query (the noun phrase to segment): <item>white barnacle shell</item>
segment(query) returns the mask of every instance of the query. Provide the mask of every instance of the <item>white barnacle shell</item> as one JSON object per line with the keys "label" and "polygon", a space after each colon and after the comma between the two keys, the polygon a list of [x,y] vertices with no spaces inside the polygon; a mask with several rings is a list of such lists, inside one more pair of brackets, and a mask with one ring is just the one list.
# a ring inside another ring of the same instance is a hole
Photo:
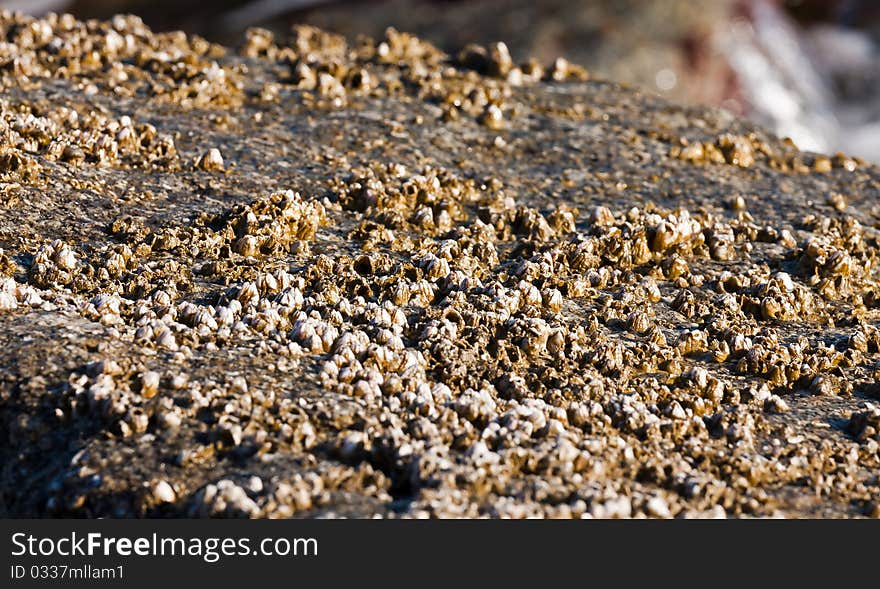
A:
{"label": "white barnacle shell", "polygon": [[169,294],[163,290],[156,290],[151,297],[154,303],[161,306],[167,306],[171,304],[171,298]]}
{"label": "white barnacle shell", "polygon": [[275,294],[278,290],[278,282],[273,274],[260,274],[256,280],[256,285],[261,294]]}
{"label": "white barnacle shell", "polygon": [[217,322],[208,309],[203,307],[196,312],[194,319],[194,326],[204,326],[211,330],[215,330],[219,327]]}
{"label": "white barnacle shell", "polygon": [[230,326],[235,320],[235,315],[231,309],[227,306],[221,306],[217,308],[215,320],[218,326]]}
{"label": "white barnacle shell", "polygon": [[52,259],[59,268],[66,270],[72,270],[76,268],[77,260],[74,251],[67,245],[57,240],[53,245],[54,251],[55,249]]}
{"label": "white barnacle shell", "polygon": [[16,299],[14,295],[4,290],[0,292],[0,310],[13,310],[17,308],[18,304]]}
{"label": "white barnacle shell", "polygon": [[241,285],[236,297],[242,305],[255,304],[259,299],[259,291],[256,285],[252,282],[246,282]]}
{"label": "white barnacle shell", "polygon": [[220,150],[216,148],[211,148],[198,159],[197,166],[202,170],[211,172],[214,171],[222,171],[224,167],[224,161]]}
{"label": "white barnacle shell", "polygon": [[545,290],[542,294],[542,302],[547,309],[555,313],[561,310],[563,303],[563,298],[561,292],[557,289],[554,288]]}

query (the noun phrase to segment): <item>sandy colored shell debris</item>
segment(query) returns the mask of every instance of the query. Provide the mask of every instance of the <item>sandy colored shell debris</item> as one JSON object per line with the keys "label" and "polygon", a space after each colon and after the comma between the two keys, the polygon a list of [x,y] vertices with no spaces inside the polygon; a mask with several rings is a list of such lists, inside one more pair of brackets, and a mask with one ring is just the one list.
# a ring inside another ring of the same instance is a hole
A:
{"label": "sandy colored shell debris", "polygon": [[0,432],[0,514],[65,516],[398,517],[593,517],[874,516],[880,514],[880,385],[878,168],[854,158],[808,154],[720,111],[678,107],[598,79],[563,59],[548,64],[516,61],[501,43],[449,55],[404,32],[353,41],[303,26],[283,38],[255,28],[232,50],[181,33],[153,34],[134,16],[82,23],[66,15],[40,19],[0,15]]}

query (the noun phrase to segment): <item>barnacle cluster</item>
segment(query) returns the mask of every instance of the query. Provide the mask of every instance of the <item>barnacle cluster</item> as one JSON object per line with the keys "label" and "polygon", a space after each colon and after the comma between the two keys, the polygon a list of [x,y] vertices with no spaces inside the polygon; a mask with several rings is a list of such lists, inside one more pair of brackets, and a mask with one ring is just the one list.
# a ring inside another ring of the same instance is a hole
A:
{"label": "barnacle cluster", "polygon": [[120,165],[167,168],[176,162],[177,154],[172,137],[158,133],[155,127],[149,124],[136,124],[127,115],[114,120],[102,113],[93,111],[81,116],[77,111],[64,106],[54,107],[41,112],[36,105],[16,105],[0,101],[0,140],[9,153],[8,157],[33,158],[36,154],[50,161],[59,161],[74,165],[84,162],[101,166]]}
{"label": "barnacle cluster", "polygon": [[60,15],[52,14],[40,19],[4,11],[0,31],[0,69],[22,79],[39,78],[59,78],[81,81],[89,94],[98,91],[96,82],[100,81],[104,90],[124,97],[146,92],[155,99],[170,100],[184,107],[203,106],[233,106],[241,102],[241,91],[234,68],[220,66],[217,61],[225,52],[221,47],[197,37],[189,37],[181,32],[154,34],[137,16],[116,16],[110,21],[79,21],[69,14]]}
{"label": "barnacle cluster", "polygon": [[409,34],[388,28],[383,39],[360,38],[350,46],[345,38],[308,26],[294,26],[289,39],[279,42],[271,31],[255,28],[248,31],[238,52],[249,58],[267,60],[286,66],[286,71],[260,89],[259,97],[266,101],[277,101],[282,88],[291,86],[302,92],[300,99],[310,106],[337,108],[367,96],[378,97],[400,95],[412,96],[441,106],[445,120],[455,120],[464,113],[492,130],[502,129],[517,111],[517,101],[512,98],[511,88],[544,79],[558,81],[588,79],[587,71],[559,57],[548,69],[533,60],[521,65],[515,64],[506,45],[498,43],[488,48],[471,44],[455,58],[451,58],[429,43]]}
{"label": "barnacle cluster", "polygon": [[808,174],[828,174],[834,169],[842,169],[850,172],[866,162],[857,158],[851,158],[842,153],[835,154],[833,157],[803,154],[788,140],[779,145],[773,146],[768,142],[763,133],[752,131],[744,134],[723,133],[709,140],[691,140],[686,137],[678,137],[669,150],[670,157],[694,164],[726,164],[746,168],[752,167],[758,159],[764,159],[770,167],[787,173]]}
{"label": "barnacle cluster", "polygon": [[[349,41],[313,28],[296,27],[287,39],[251,29],[235,57],[194,37],[154,34],[132,17],[84,24],[62,15],[37,20],[3,13],[0,24],[7,43],[0,174],[19,187],[0,210],[0,356],[9,369],[0,379],[0,418],[10,441],[2,450],[4,504],[14,513],[228,517],[352,516],[651,517],[877,513],[879,452],[875,398],[880,344],[876,274],[880,245],[867,203],[877,196],[877,169],[840,157],[811,156],[738,123],[727,129],[706,110],[699,127],[715,139],[668,148],[693,130],[671,106],[647,116],[649,99],[606,83],[585,83],[586,73],[561,59],[547,69],[534,62],[516,63],[505,46],[469,47],[453,58],[413,36],[391,30],[380,40]],[[71,98],[61,105],[47,87]],[[703,160],[728,166],[690,166]]]}

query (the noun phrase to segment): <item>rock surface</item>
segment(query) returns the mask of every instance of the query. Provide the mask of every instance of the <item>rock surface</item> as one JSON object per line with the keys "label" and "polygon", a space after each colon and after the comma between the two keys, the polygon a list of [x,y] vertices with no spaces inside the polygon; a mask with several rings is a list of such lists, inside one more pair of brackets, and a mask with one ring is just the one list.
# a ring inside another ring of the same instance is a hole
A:
{"label": "rock surface", "polygon": [[854,158],[807,154],[719,110],[680,107],[600,80],[567,62],[515,64],[504,46],[472,47],[454,57],[398,31],[355,43],[303,26],[283,40],[256,29],[233,51],[181,34],[153,34],[135,16],[83,23],[68,17],[32,18],[0,15],[0,248],[0,431],[0,509],[5,516],[227,516],[231,517],[388,516],[585,517],[852,516],[878,513],[878,350],[878,169]]}

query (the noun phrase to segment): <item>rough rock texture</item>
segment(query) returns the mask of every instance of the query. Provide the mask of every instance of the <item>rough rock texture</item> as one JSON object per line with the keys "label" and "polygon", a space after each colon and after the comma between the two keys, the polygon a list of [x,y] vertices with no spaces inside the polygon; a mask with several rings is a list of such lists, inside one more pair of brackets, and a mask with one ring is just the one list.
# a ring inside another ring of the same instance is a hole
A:
{"label": "rough rock texture", "polygon": [[284,40],[255,29],[235,51],[179,34],[152,34],[134,16],[84,24],[66,16],[40,20],[0,15],[0,273],[0,470],[3,516],[490,516],[603,516],[878,515],[878,385],[878,169],[853,158],[808,155],[720,111],[677,107],[606,82],[586,81],[587,73],[565,62],[514,64],[504,46],[472,47],[455,57],[393,29],[382,39],[348,44],[341,38],[303,27]]}

